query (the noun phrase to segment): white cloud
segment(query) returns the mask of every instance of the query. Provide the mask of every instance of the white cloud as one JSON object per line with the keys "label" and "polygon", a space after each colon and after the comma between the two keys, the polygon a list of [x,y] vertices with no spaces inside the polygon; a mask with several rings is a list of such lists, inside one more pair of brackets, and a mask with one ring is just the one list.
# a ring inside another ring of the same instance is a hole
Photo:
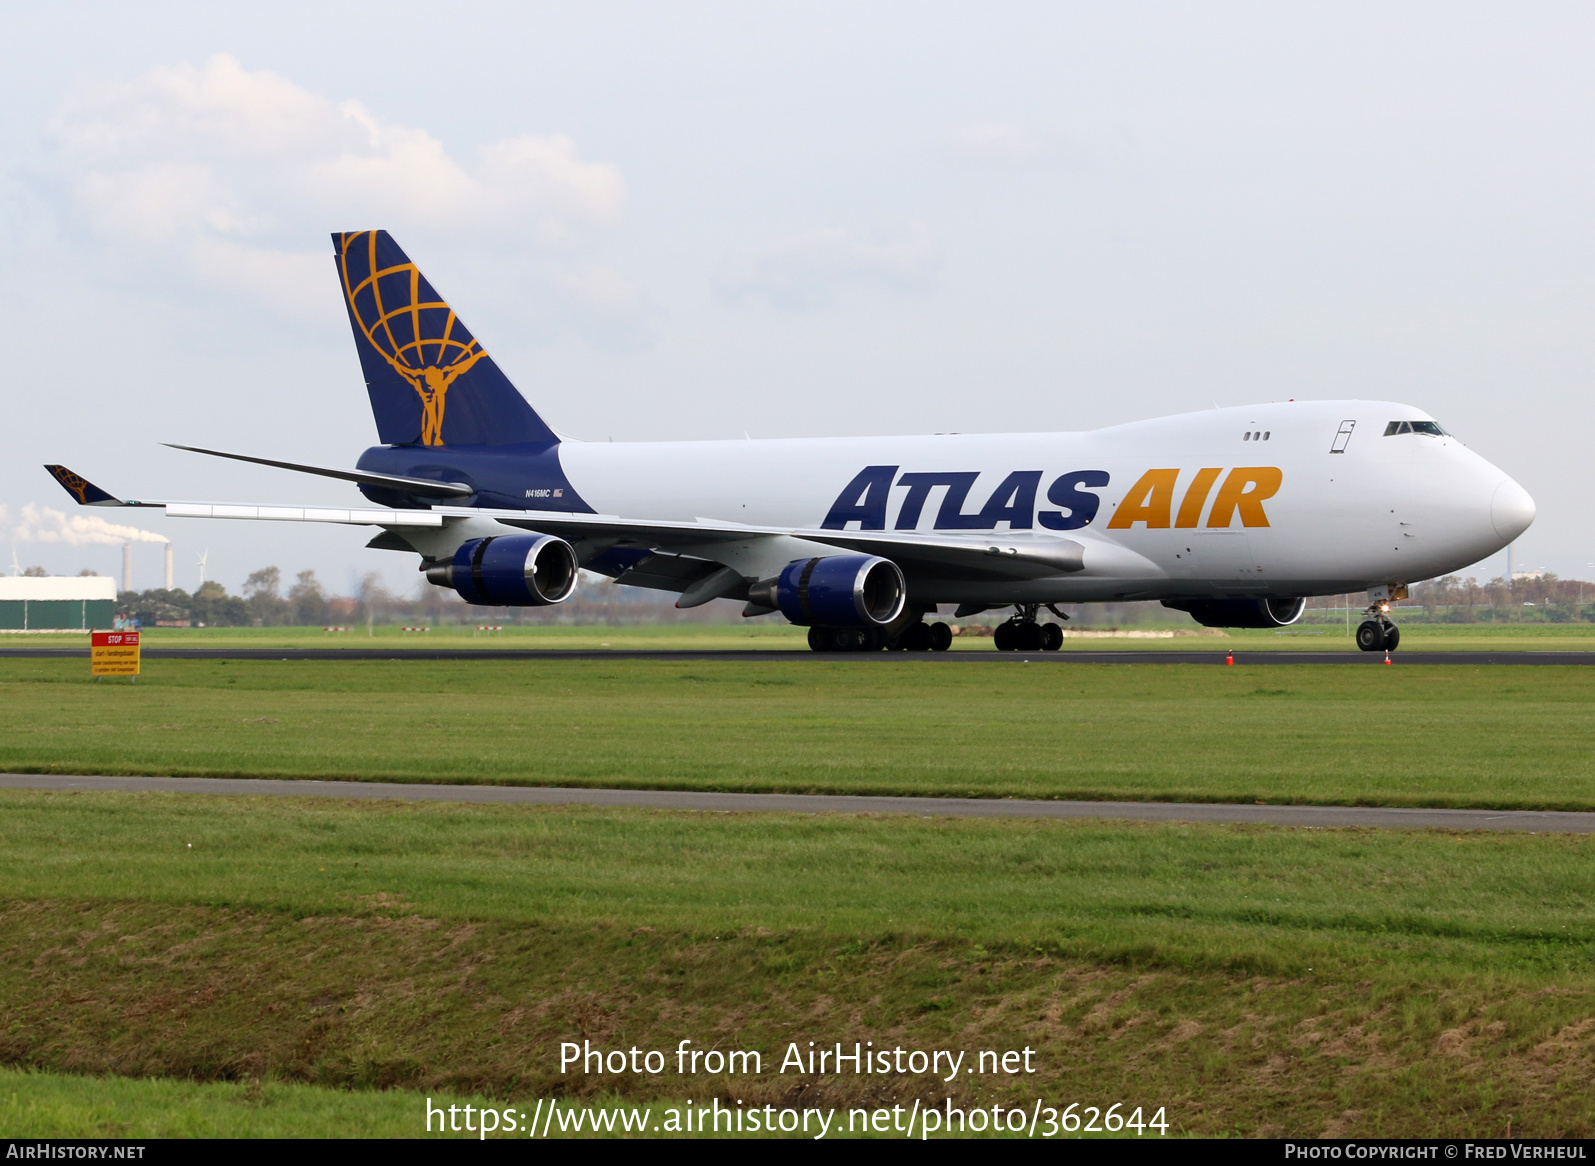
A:
{"label": "white cloud", "polygon": [[330,232],[376,226],[479,239],[492,232],[496,249],[524,247],[576,256],[620,217],[625,185],[616,166],[585,160],[568,136],[520,134],[483,146],[472,157],[456,158],[425,129],[387,123],[355,100],[336,103],[268,70],[248,70],[230,55],[218,54],[202,65],[159,66],[134,81],[84,85],[67,100],[50,123],[58,170],[70,189],[72,205],[103,245],[120,246],[179,261],[187,276],[205,286],[247,296],[273,311],[292,316],[323,305],[329,270],[326,247],[316,247]]}
{"label": "white cloud", "polygon": [[1003,165],[1026,164],[1041,160],[1055,153],[1058,145],[1052,135],[1015,124],[985,121],[972,121],[950,128],[945,135],[945,145],[955,160],[968,164]]}
{"label": "white cloud", "polygon": [[518,200],[530,203],[540,216],[540,231],[560,233],[577,224],[592,226],[606,225],[618,219],[624,194],[620,174],[614,167],[583,162],[573,141],[564,135],[543,136],[521,135],[482,147],[480,172],[485,187],[500,204],[500,213],[506,217],[519,213]]}
{"label": "white cloud", "polygon": [[558,285],[567,289],[583,304],[596,309],[630,312],[641,310],[641,295],[635,284],[608,265],[590,263],[572,267],[557,267],[549,270],[549,279]]}
{"label": "white cloud", "polygon": [[904,289],[929,282],[940,265],[940,250],[928,227],[914,223],[891,232],[860,232],[838,227],[825,228],[785,239],[726,263],[715,277],[716,288],[725,298],[761,297],[778,307],[796,310],[827,306],[847,287],[868,286]]}
{"label": "white cloud", "polygon": [[551,292],[559,299],[562,312],[596,343],[611,350],[636,350],[649,344],[651,326],[660,313],[645,297],[635,283],[611,266],[594,262],[550,264],[541,273]]}
{"label": "white cloud", "polygon": [[241,243],[231,239],[203,235],[193,240],[190,255],[193,275],[206,286],[246,297],[282,317],[318,317],[322,306],[340,303],[333,273],[334,269],[329,254],[290,251]]}

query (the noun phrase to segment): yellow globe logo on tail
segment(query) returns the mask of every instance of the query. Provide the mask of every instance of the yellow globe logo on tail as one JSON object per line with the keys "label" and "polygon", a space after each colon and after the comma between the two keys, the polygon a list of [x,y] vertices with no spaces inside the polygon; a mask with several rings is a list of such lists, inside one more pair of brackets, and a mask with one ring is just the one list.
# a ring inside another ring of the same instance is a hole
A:
{"label": "yellow globe logo on tail", "polygon": [[[454,382],[487,354],[450,309],[426,284],[416,266],[409,261],[379,267],[376,231],[348,233],[339,237],[343,290],[353,320],[370,345],[418,395],[422,408],[420,443],[427,446],[442,446],[447,393]],[[364,271],[364,278],[354,279],[350,270]]]}

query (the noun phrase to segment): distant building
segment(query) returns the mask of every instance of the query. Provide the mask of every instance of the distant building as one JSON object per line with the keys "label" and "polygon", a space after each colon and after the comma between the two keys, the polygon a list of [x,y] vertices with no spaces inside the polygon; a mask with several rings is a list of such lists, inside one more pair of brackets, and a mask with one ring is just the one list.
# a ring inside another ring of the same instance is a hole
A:
{"label": "distant building", "polygon": [[0,577],[0,633],[73,630],[110,629],[115,615],[115,580],[108,577]]}
{"label": "distant building", "polygon": [[1545,573],[1543,569],[1530,569],[1532,570],[1514,571],[1511,577],[1512,582],[1540,580],[1544,577]]}

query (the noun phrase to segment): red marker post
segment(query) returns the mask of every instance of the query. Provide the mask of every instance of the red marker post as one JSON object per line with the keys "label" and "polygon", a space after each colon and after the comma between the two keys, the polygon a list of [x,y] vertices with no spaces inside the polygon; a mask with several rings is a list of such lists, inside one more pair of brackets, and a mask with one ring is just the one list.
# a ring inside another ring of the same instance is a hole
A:
{"label": "red marker post", "polygon": [[97,678],[108,675],[115,676],[127,675],[135,681],[140,672],[140,633],[136,631],[117,632],[91,632],[91,672]]}

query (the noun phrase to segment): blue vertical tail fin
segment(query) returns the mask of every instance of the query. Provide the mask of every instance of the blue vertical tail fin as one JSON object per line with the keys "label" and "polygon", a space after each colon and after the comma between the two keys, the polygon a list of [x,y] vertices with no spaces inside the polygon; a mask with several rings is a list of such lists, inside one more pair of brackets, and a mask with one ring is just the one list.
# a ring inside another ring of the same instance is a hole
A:
{"label": "blue vertical tail fin", "polygon": [[559,440],[386,231],[363,231],[333,234],[338,271],[381,443],[392,445],[446,446],[458,445],[553,444]]}

